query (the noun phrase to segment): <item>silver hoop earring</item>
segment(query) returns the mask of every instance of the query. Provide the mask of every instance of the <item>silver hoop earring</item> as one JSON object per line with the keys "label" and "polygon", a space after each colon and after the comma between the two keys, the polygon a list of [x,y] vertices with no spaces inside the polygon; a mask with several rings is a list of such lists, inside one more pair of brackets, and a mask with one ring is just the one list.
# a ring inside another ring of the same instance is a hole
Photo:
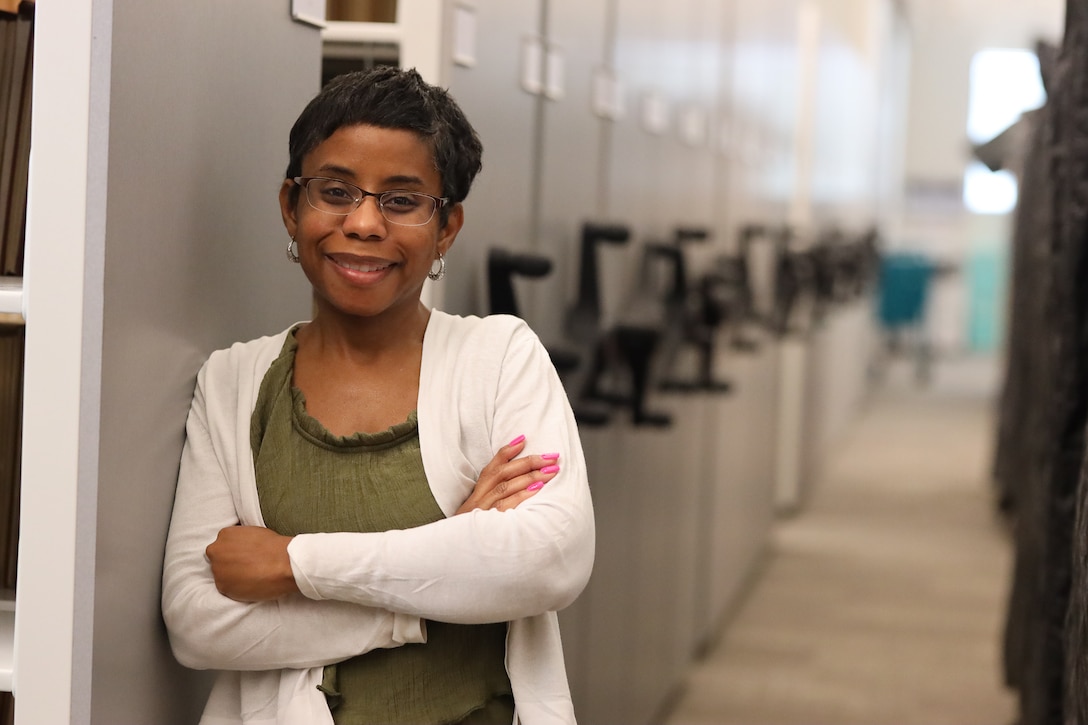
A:
{"label": "silver hoop earring", "polygon": [[300,258],[298,254],[298,245],[294,238],[292,238],[287,245],[286,254],[289,261],[295,263],[300,263]]}
{"label": "silver hoop earring", "polygon": [[428,278],[434,281],[439,281],[446,275],[446,262],[443,254],[437,258],[439,265],[438,271],[434,271],[432,263],[432,269],[428,274]]}

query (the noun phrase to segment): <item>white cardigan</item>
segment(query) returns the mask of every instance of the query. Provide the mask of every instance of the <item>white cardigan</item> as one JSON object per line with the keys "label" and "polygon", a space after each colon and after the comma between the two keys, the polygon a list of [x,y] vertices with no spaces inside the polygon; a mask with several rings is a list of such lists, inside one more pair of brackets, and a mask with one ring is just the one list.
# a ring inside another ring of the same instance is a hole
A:
{"label": "white cardigan", "polygon": [[[383,532],[297,535],[287,549],[301,594],[261,603],[240,603],[224,597],[216,589],[204,552],[221,528],[235,524],[262,525],[250,441],[250,419],[265,372],[281,350],[287,331],[213,353],[200,371],[189,417],[164,565],[162,607],[174,654],[181,663],[192,668],[221,670],[204,712],[203,725],[297,725],[333,723],[322,693],[317,690],[323,666],[374,649],[425,641],[421,618],[460,623],[509,622],[506,662],[516,705],[515,721],[528,725],[574,722],[556,613],[575,599],[588,581],[594,553],[594,523],[584,459],[574,418],[558,376],[537,337],[520,319],[504,316],[460,318],[433,310],[424,337],[418,405],[418,426],[424,469],[434,497],[448,518],[414,529]],[[477,511],[453,516],[496,450],[520,434],[526,435],[528,453],[560,452],[561,472],[536,495],[512,511]]]}

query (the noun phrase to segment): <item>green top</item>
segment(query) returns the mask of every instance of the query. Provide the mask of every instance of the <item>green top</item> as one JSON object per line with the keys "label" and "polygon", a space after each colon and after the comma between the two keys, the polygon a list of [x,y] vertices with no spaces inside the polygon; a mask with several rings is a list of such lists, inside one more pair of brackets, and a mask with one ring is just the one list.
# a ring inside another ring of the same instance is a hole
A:
{"label": "green top", "polygon": [[[377,532],[415,527],[445,518],[430,490],[423,467],[415,412],[404,422],[377,433],[358,433],[346,437],[332,434],[306,412],[304,394],[291,384],[297,342],[293,330],[262,382],[252,420],[251,439],[261,511],[268,527],[284,535],[320,532]],[[504,662],[507,624],[459,625],[431,621],[427,623],[427,643],[376,650],[325,668],[323,685],[336,725],[383,723],[509,725],[513,718],[513,700]]]}

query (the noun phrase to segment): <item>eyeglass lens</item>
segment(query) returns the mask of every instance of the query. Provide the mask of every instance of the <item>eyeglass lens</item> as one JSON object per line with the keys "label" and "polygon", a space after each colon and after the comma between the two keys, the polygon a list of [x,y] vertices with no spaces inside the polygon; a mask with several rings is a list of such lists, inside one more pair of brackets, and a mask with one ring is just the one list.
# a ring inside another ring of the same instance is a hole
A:
{"label": "eyeglass lens", "polygon": [[436,200],[429,195],[406,191],[389,191],[374,195],[342,180],[314,178],[305,182],[306,193],[309,204],[316,209],[327,213],[339,215],[348,215],[358,207],[366,196],[376,196],[383,217],[391,223],[408,226],[419,226],[427,224],[433,216],[437,205]]}

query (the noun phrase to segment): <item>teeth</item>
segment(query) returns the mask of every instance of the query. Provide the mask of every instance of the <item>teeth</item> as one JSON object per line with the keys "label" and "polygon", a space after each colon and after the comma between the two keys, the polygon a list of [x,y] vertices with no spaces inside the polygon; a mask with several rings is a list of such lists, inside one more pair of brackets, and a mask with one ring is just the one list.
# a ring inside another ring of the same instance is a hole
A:
{"label": "teeth", "polygon": [[392,266],[392,263],[372,264],[354,264],[343,261],[336,262],[342,267],[356,271],[365,272],[374,272],[386,269]]}

